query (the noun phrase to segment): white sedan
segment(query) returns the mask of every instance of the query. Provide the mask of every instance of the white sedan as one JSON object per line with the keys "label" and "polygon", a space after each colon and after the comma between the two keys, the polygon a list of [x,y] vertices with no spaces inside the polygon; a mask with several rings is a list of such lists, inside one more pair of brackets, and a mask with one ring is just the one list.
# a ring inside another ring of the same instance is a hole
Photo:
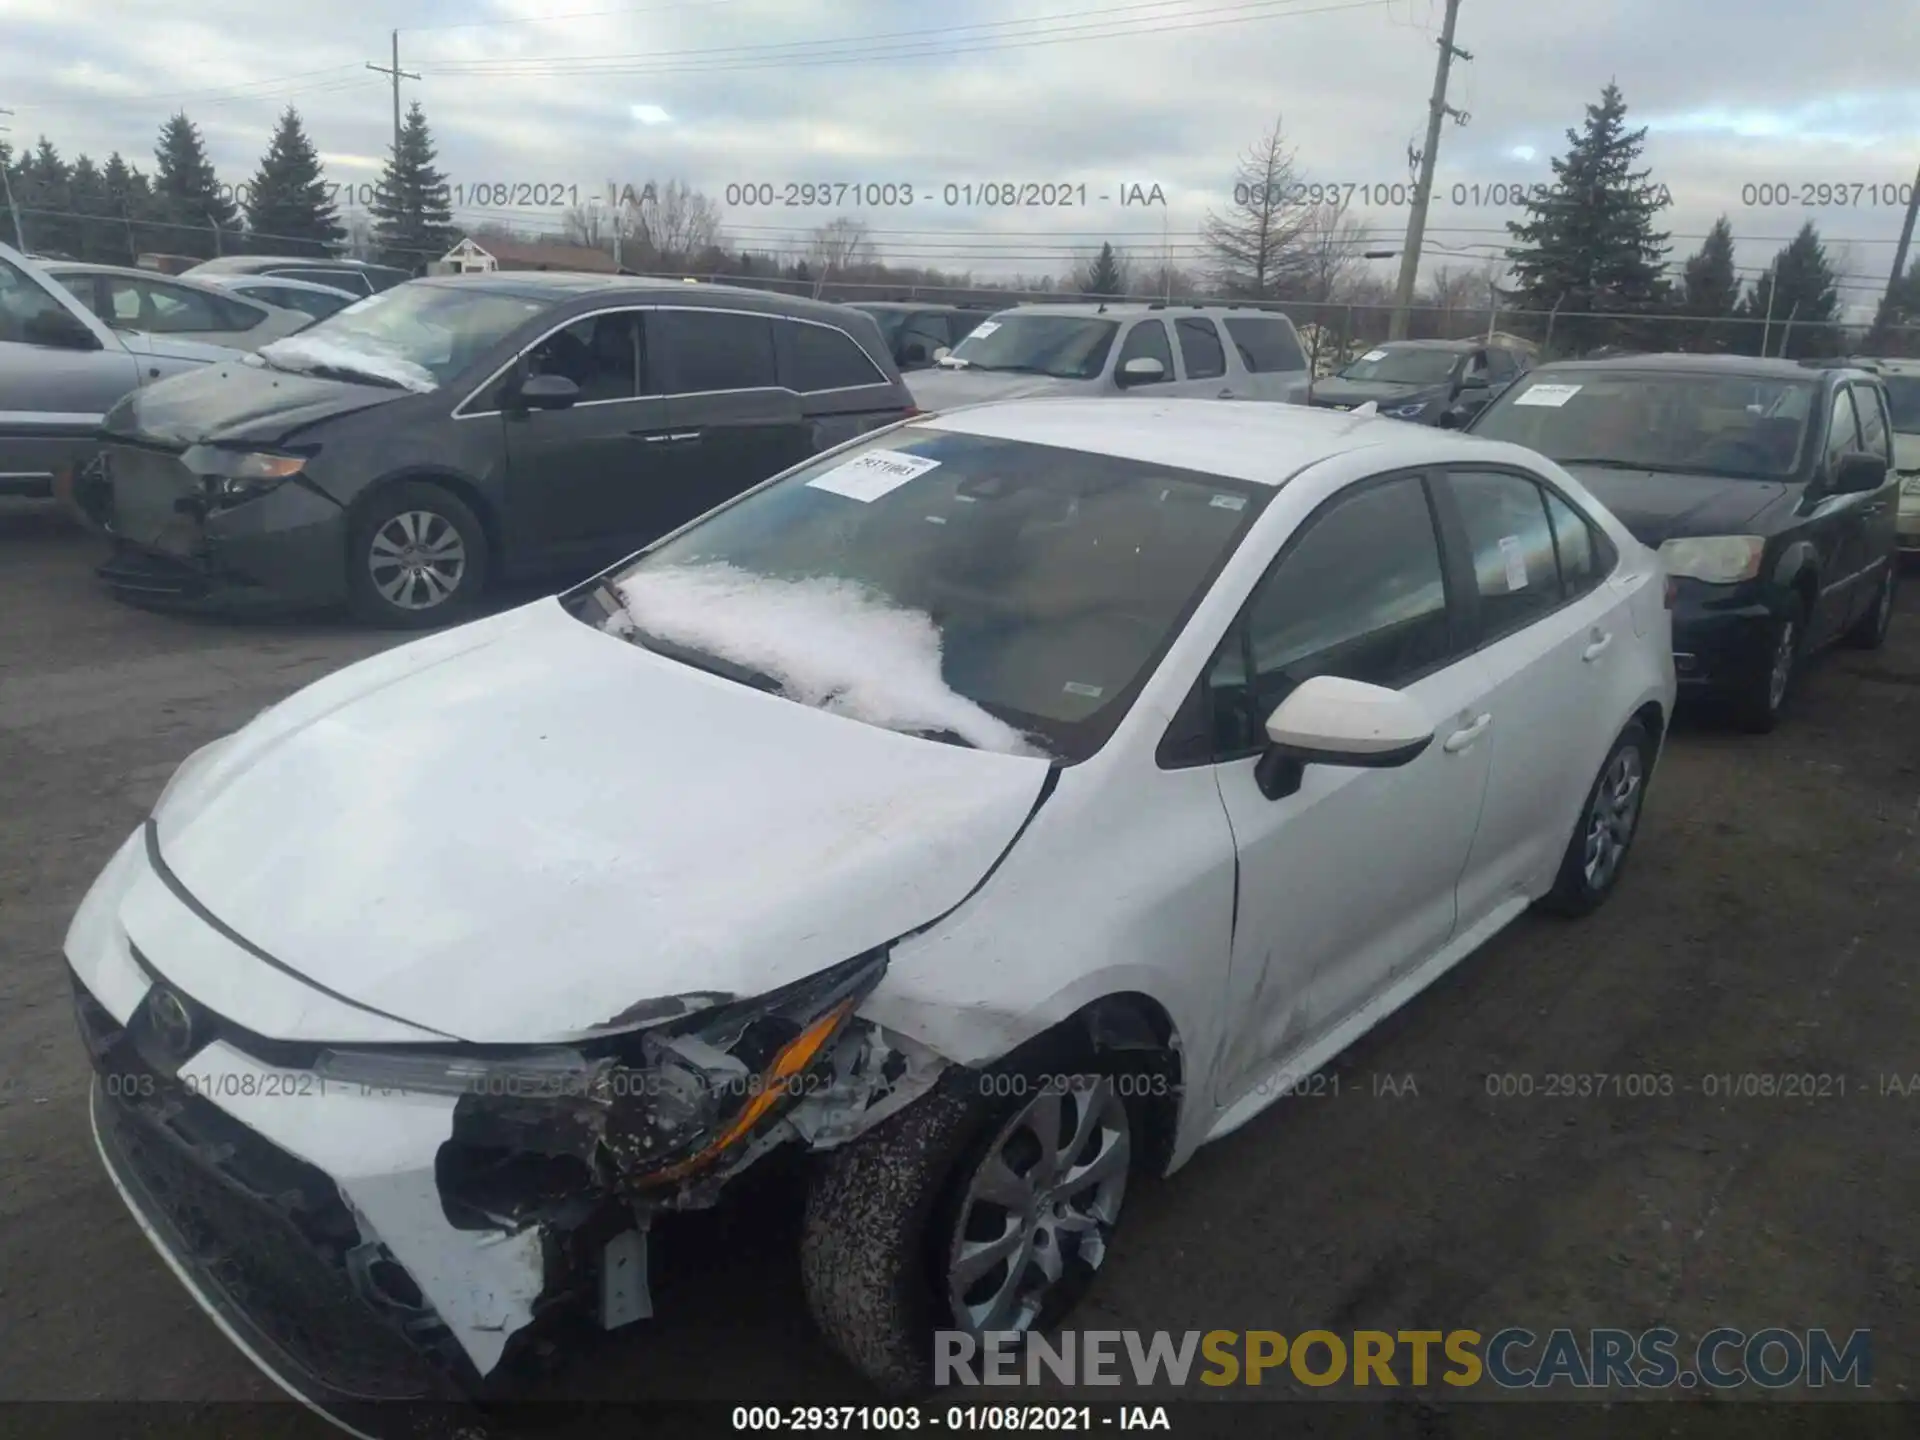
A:
{"label": "white sedan", "polygon": [[813,1314],[831,1342],[882,1388],[908,1391],[929,1379],[933,1330],[1016,1331],[1055,1322],[1117,1240],[1130,1173],[1177,1171],[1200,1145],[1240,1127],[1537,902],[1577,915],[1617,887],[1675,698],[1661,567],[1567,472],[1528,450],[1363,416],[1225,401],[1025,400],[909,420],[786,472],[575,590],[394,649],[316,683],[192,756],[86,897],[65,942],[97,1077],[91,1114],[106,1167],[146,1233],[215,1321],[283,1385],[328,1410],[374,1396],[508,1390],[564,1313],[610,1328],[651,1320],[646,1250],[778,1146],[809,1152],[801,1265]]}

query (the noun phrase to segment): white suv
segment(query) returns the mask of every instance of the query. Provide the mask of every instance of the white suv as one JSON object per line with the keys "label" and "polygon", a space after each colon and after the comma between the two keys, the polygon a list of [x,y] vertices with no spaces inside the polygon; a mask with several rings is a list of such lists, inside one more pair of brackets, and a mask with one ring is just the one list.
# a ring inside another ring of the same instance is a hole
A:
{"label": "white suv", "polygon": [[1900,473],[1901,483],[1897,523],[1899,548],[1904,552],[1920,552],[1920,359],[1869,359],[1855,362],[1878,373],[1886,390],[1894,436],[1895,468]]}
{"label": "white suv", "polygon": [[1253,306],[1086,302],[1025,305],[998,313],[978,326],[932,369],[911,374],[906,380],[918,404],[931,411],[986,401],[1048,395],[1090,396],[1128,394],[1304,403],[1312,374],[1297,332],[1287,316]]}

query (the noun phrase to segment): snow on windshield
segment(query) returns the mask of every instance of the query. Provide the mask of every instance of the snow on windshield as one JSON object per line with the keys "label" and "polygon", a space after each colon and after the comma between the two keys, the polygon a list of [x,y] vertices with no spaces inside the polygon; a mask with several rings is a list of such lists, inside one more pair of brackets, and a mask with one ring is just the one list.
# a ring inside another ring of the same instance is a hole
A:
{"label": "snow on windshield", "polygon": [[615,585],[633,621],[648,632],[773,676],[790,699],[889,729],[908,731],[947,731],[984,750],[1044,758],[1047,753],[1029,737],[950,688],[942,676],[942,641],[937,627],[924,612],[903,608],[864,586],[836,577],[778,580],[719,563],[686,566],[641,567]]}
{"label": "snow on windshield", "polygon": [[264,345],[258,353],[268,361],[280,361],[297,367],[302,365],[331,367],[360,372],[390,380],[412,390],[425,392],[437,389],[437,383],[431,372],[416,363],[366,343],[348,345],[322,335],[296,333]]}

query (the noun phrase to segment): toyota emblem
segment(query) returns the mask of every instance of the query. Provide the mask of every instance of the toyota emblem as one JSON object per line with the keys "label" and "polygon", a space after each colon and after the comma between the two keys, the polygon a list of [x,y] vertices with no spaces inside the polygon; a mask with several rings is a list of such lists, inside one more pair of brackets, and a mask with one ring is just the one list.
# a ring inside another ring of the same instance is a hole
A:
{"label": "toyota emblem", "polygon": [[155,987],[146,1003],[150,1025],[156,1040],[168,1055],[176,1060],[187,1060],[194,1052],[197,1037],[194,1016],[180,996],[165,987]]}

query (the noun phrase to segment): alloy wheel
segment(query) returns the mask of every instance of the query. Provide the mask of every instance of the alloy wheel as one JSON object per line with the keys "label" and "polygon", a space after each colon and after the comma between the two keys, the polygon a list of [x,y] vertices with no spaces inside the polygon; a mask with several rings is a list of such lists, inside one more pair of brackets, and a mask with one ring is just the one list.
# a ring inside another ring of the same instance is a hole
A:
{"label": "alloy wheel", "polygon": [[467,550],[457,528],[446,517],[430,511],[410,510],[395,514],[375,532],[369,546],[368,567],[375,589],[390,603],[405,610],[426,610],[445,602],[459,588],[467,568]]}
{"label": "alloy wheel", "polygon": [[1077,1076],[1069,1087],[1042,1079],[1033,1083],[1044,1087],[1001,1128],[966,1183],[947,1258],[947,1297],[955,1325],[974,1332],[1030,1330],[1072,1261],[1090,1270],[1101,1265],[1124,1199],[1130,1162],[1131,1136],[1128,1112],[1109,1077]]}
{"label": "alloy wheel", "polygon": [[1585,844],[1584,870],[1588,885],[1597,893],[1606,890],[1616,874],[1634,834],[1641,805],[1643,773],[1639,750],[1628,746],[1616,754],[1599,782],[1589,814]]}
{"label": "alloy wheel", "polygon": [[1791,679],[1797,655],[1798,630],[1792,620],[1783,621],[1772,659],[1768,683],[1768,702],[1770,710],[1778,710],[1784,702]]}

